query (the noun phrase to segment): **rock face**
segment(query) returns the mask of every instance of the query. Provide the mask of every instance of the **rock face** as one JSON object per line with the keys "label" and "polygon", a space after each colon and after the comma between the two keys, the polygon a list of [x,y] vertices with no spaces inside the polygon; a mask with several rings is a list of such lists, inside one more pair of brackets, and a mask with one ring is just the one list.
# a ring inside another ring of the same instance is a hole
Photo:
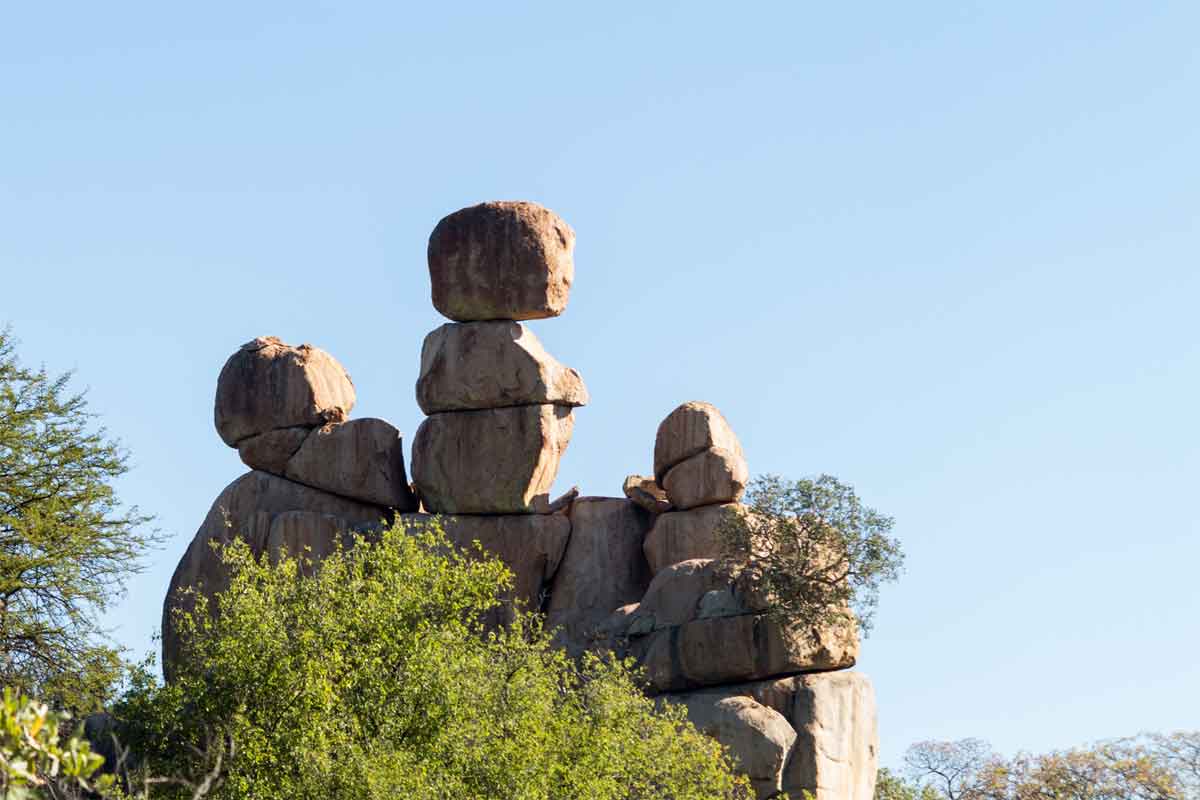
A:
{"label": "rock face", "polygon": [[239,456],[246,466],[278,475],[284,474],[288,462],[308,437],[313,429],[308,427],[289,427],[276,429],[244,439],[238,445]]}
{"label": "rock face", "polygon": [[414,439],[412,468],[413,480],[422,503],[427,510],[438,513],[468,514],[483,513],[535,513],[549,511],[549,492],[573,429],[573,416],[570,408],[556,405],[536,405],[478,411],[436,414],[427,418],[421,425]]}
{"label": "rock face", "polygon": [[579,498],[570,509],[571,535],[563,562],[553,582],[547,614],[548,626],[562,628],[558,641],[574,654],[581,652],[594,641],[601,626],[617,608],[640,600],[650,583],[650,574],[642,554],[641,543],[650,526],[650,515],[634,503],[623,498]]}
{"label": "rock face", "polygon": [[565,310],[574,276],[573,254],[575,232],[553,212],[534,203],[501,201],[485,203],[460,210],[441,219],[430,236],[427,255],[435,309],[452,320],[462,322],[500,319],[525,320],[558,316]]}
{"label": "rock face", "polygon": [[783,789],[783,772],[788,757],[798,736],[784,715],[748,697],[740,695],[728,696],[723,691],[712,692],[699,692],[673,698],[685,706],[690,721],[701,731],[717,739],[729,748],[731,754],[743,771],[748,775],[760,799],[770,797]]}
{"label": "rock face", "polygon": [[664,481],[664,488],[671,503],[677,508],[685,510],[704,505],[733,503],[739,501],[744,493],[748,479],[748,468],[744,458],[730,451],[722,449],[709,449],[689,458],[670,468]]}
{"label": "rock face", "polygon": [[730,514],[748,514],[746,507],[738,504],[704,506],[686,511],[672,511],[661,515],[655,521],[654,526],[646,538],[643,549],[651,570],[656,573],[672,564],[698,558],[718,558],[723,552],[720,527]]}
{"label": "rock face", "polygon": [[437,520],[452,543],[469,551],[476,541],[488,553],[502,561],[513,573],[514,578],[512,590],[503,599],[505,603],[486,618],[485,623],[492,627],[511,621],[514,606],[518,604],[528,610],[539,610],[548,594],[551,581],[559,570],[571,533],[571,523],[566,515],[438,516],[423,514],[406,514],[399,518],[407,526],[423,526]]}
{"label": "rock face", "polygon": [[405,511],[415,511],[418,506],[409,486],[406,474],[400,433],[393,425],[381,419],[364,418],[339,424],[331,424],[312,431],[286,464],[285,477],[300,483],[364,502]]}
{"label": "rock face", "polygon": [[679,406],[666,417],[658,428],[654,451],[654,466],[655,478],[661,486],[669,469],[683,461],[710,449],[722,449],[744,458],[740,443],[722,414],[713,405],[704,402],[690,401]]}
{"label": "rock face", "polygon": [[216,429],[224,442],[235,448],[242,440],[274,429],[301,426],[314,427],[346,419],[355,403],[354,387],[344,368],[330,354],[309,345],[290,346],[273,337],[260,337],[244,345],[228,359],[218,378],[214,414]]}
{"label": "rock face", "polygon": [[[186,600],[175,594],[178,588],[198,587],[210,594],[226,588],[228,577],[210,543],[215,541],[223,544],[240,537],[256,555],[264,553],[276,517],[286,512],[298,511],[337,518],[348,529],[365,529],[377,526],[388,519],[390,513],[386,509],[336,496],[260,471],[251,471],[229,484],[216,499],[173,574],[164,604],[163,623],[163,658],[164,668],[178,656],[178,643],[174,631],[172,609]],[[290,541],[320,546],[316,536],[296,537]]]}
{"label": "rock face", "polygon": [[521,405],[554,404],[565,406],[586,406],[589,394],[577,371],[564,366],[547,353],[533,333],[516,321],[492,321],[443,325],[426,336],[421,355],[421,372],[417,384],[417,401],[423,412],[430,414],[441,412],[488,409]]}
{"label": "rock face", "polygon": [[652,513],[659,514],[670,511],[672,506],[665,493],[652,478],[639,475],[631,475],[626,477],[623,486],[623,491],[626,497]]}

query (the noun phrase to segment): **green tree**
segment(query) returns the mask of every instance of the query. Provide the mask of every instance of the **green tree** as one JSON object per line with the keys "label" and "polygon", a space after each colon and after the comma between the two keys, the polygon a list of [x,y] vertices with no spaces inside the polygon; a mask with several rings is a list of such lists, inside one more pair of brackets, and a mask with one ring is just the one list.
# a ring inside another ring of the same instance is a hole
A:
{"label": "green tree", "polygon": [[112,482],[127,470],[127,454],[95,424],[82,394],[68,391],[69,373],[52,378],[44,369],[32,370],[20,365],[9,329],[0,329],[0,684],[14,686],[63,710],[90,711],[103,701],[121,670],[117,651],[107,643],[97,618],[122,591],[127,578],[141,569],[139,557],[157,537],[143,528],[148,519],[118,503]]}
{"label": "green tree", "polygon": [[451,548],[435,523],[419,529],[392,528],[324,559],[315,571],[302,559],[256,560],[241,542],[226,546],[221,555],[231,575],[230,587],[210,603],[196,594],[194,609],[176,614],[185,653],[168,684],[160,684],[145,669],[116,712],[132,751],[143,755],[142,769],[160,777],[162,797],[256,797],[521,799],[578,798],[642,800],[752,797],[746,779],[735,777],[719,744],[695,731],[677,707],[658,708],[642,694],[628,665],[592,657],[579,666],[553,647],[533,615],[519,613],[512,627],[485,635],[479,622],[511,578],[502,564],[479,553],[462,553]]}
{"label": "green tree", "polygon": [[107,790],[113,781],[109,775],[92,780],[104,759],[92,752],[89,743],[77,735],[63,737],[63,729],[70,719],[67,715],[53,712],[46,706],[6,688],[0,701],[0,800],[25,800],[39,797],[64,798],[82,797],[84,792]]}
{"label": "green tree", "polygon": [[747,514],[728,514],[719,531],[729,569],[771,601],[772,611],[784,622],[806,626],[837,626],[858,623],[864,631],[870,628],[881,584],[898,578],[904,558],[898,541],[889,536],[894,520],[862,505],[853,489],[830,475],[790,482],[773,474],[754,479],[746,495]]}

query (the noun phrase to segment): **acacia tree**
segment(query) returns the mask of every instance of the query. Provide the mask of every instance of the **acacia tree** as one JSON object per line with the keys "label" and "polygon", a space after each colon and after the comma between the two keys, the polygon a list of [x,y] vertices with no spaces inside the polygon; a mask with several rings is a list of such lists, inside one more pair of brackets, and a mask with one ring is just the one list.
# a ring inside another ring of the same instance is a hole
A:
{"label": "acacia tree", "polygon": [[[532,613],[518,612],[512,627],[485,635],[480,622],[512,577],[498,560],[453,550],[436,524],[413,530],[399,525],[325,557],[315,570],[302,558],[256,559],[239,539],[220,551],[231,582],[211,602],[194,592],[195,606],[175,612],[183,653],[165,686],[147,668],[114,712],[122,722],[118,734],[153,778],[153,797],[241,799],[271,797],[371,798],[537,800],[575,797],[599,800],[730,800],[754,796],[744,777],[735,777],[722,747],[687,724],[682,707],[657,708],[641,691],[627,664],[592,657],[580,666],[554,647]],[[135,769],[128,784],[140,785]]]}
{"label": "acacia tree", "polygon": [[140,555],[158,538],[144,527],[149,520],[134,508],[124,508],[114,493],[113,482],[127,470],[127,455],[88,412],[84,395],[68,390],[69,373],[53,377],[44,370],[24,368],[15,354],[11,331],[0,328],[0,684],[14,686],[61,709],[90,712],[108,695],[120,671],[119,654],[105,639],[97,618],[122,591],[126,580],[141,569]]}
{"label": "acacia tree", "polygon": [[749,513],[727,515],[719,529],[727,568],[769,601],[771,612],[783,622],[807,627],[857,624],[869,631],[881,584],[898,578],[904,558],[898,541],[889,535],[894,521],[861,503],[853,488],[828,475],[793,481],[770,474],[753,480],[744,499]]}

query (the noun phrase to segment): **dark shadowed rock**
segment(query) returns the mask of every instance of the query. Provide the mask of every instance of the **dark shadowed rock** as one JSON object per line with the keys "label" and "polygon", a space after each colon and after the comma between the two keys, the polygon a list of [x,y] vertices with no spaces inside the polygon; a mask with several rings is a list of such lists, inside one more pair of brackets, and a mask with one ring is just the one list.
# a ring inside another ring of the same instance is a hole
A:
{"label": "dark shadowed rock", "polygon": [[678,509],[685,510],[705,505],[733,503],[742,499],[749,477],[746,461],[740,454],[722,449],[708,449],[679,463],[667,472],[663,485],[670,502]]}
{"label": "dark shadowed rock", "polygon": [[557,640],[573,654],[578,654],[600,636],[600,629],[616,609],[641,599],[650,581],[650,574],[642,553],[642,541],[650,526],[651,514],[626,499],[584,497],[576,500],[571,509],[571,535],[562,564],[552,586],[548,611],[548,626],[562,628]]}
{"label": "dark shadowed rock", "polygon": [[437,225],[429,238],[428,255],[433,305],[442,315],[459,322],[502,319],[525,320],[558,316],[565,310],[574,276],[573,253],[575,232],[552,211],[529,201],[497,201],[464,208],[445,217]]}
{"label": "dark shadowed rock", "polygon": [[716,407],[706,402],[690,401],[679,406],[668,415],[659,426],[656,437],[654,455],[654,477],[661,487],[668,471],[677,464],[706,450],[720,448],[744,458],[741,445],[728,423]]}
{"label": "dark shadowed rock", "polygon": [[547,513],[550,509],[549,491],[558,471],[560,460],[569,443],[573,427],[572,409],[563,406],[537,405],[477,411],[439,413],[426,418],[419,428],[413,442],[412,477],[424,508],[435,513],[478,514]]}
{"label": "dark shadowed rock", "polygon": [[363,418],[339,424],[328,425],[313,431],[287,463],[285,475],[292,480],[350,498],[403,511],[416,511],[417,504],[408,484],[403,455],[401,434],[393,425],[381,419]]}
{"label": "dark shadowed rock", "polygon": [[344,368],[330,354],[306,344],[295,348],[274,337],[260,337],[244,345],[227,360],[219,375],[214,408],[215,425],[222,440],[235,448],[242,440],[274,429],[300,426],[313,427],[346,420],[355,402],[354,386]]}
{"label": "dark shadowed rock", "polygon": [[418,404],[426,414],[449,411],[476,410],[522,405],[547,404],[582,406],[588,402],[587,389],[578,373],[555,360],[526,326],[513,321],[492,321],[443,325],[426,336],[421,355],[421,370],[416,389]]}

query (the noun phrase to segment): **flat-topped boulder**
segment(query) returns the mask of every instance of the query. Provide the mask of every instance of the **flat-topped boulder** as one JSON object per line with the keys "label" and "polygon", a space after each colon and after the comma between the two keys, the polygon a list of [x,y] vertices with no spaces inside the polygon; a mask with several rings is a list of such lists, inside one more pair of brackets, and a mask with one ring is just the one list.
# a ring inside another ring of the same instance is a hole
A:
{"label": "flat-topped boulder", "polygon": [[421,367],[416,389],[417,403],[426,414],[450,411],[477,410],[523,405],[550,404],[580,407],[588,402],[588,392],[578,372],[561,364],[549,354],[530,329],[516,321],[494,321],[445,324],[432,332],[425,339],[421,353]]}
{"label": "flat-topped boulder", "polygon": [[245,439],[277,428],[314,427],[347,419],[355,403],[355,389],[348,374],[339,362],[326,352],[307,344],[293,347],[274,337],[259,337],[245,344],[227,360],[219,375],[214,406],[215,426],[223,441],[234,448]]}
{"label": "flat-topped boulder", "polygon": [[575,233],[557,214],[535,203],[523,201],[495,201],[464,208],[441,219],[429,238],[427,255],[435,309],[452,320],[461,322],[504,319],[523,320],[556,317],[566,309],[574,276],[573,253]]}
{"label": "flat-topped boulder", "polygon": [[486,410],[441,413],[428,416],[417,430],[412,447],[412,478],[422,503],[428,512],[458,514],[501,514],[546,513],[551,511],[549,492],[558,471],[560,460],[570,441],[573,425],[572,408],[546,404]]}
{"label": "flat-topped boulder", "polygon": [[657,432],[654,451],[654,477],[661,487],[668,471],[677,464],[710,449],[721,449],[732,453],[744,459],[741,445],[725,418],[717,408],[708,402],[690,401],[676,408],[661,423]]}

